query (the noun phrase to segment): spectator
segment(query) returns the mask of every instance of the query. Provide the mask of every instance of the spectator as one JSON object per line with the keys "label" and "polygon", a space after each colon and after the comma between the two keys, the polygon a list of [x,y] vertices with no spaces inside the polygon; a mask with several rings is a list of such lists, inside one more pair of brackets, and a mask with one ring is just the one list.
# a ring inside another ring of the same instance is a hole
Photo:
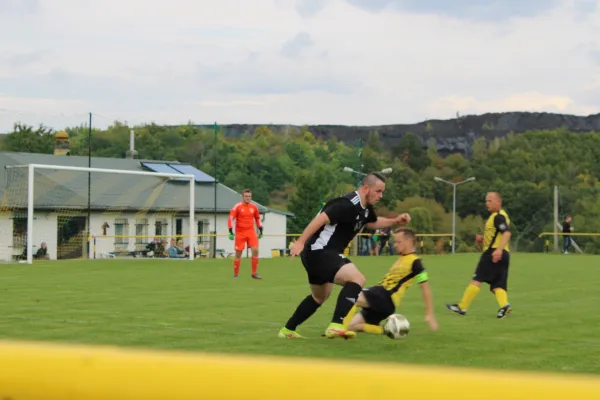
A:
{"label": "spectator", "polygon": [[363,256],[367,256],[372,255],[373,247],[373,240],[372,238],[374,231],[365,228],[362,233],[364,234],[364,236],[360,236],[361,244],[361,255]]}
{"label": "spectator", "polygon": [[168,257],[169,255],[166,249],[167,245],[166,240],[163,239],[158,243],[154,252],[154,257],[165,258],[163,257]]}
{"label": "spectator", "polygon": [[171,258],[183,258],[185,257],[184,250],[177,247],[175,239],[171,239],[170,246],[168,249],[168,257]]}
{"label": "spectator", "polygon": [[49,257],[47,253],[47,245],[45,241],[41,241],[41,246],[34,255],[33,258],[36,259],[49,259]]}
{"label": "spectator", "polygon": [[572,217],[571,216],[567,216],[564,221],[562,225],[563,238],[564,242],[564,254],[568,254],[568,249],[571,244],[571,236],[566,234],[573,232],[574,229],[571,226]]}
{"label": "spectator", "polygon": [[[392,232],[391,228],[386,228],[381,231],[381,234],[379,238],[379,248],[378,255],[382,255],[381,254],[386,245],[392,242],[389,242]],[[389,254],[393,256],[393,246],[389,246]]]}

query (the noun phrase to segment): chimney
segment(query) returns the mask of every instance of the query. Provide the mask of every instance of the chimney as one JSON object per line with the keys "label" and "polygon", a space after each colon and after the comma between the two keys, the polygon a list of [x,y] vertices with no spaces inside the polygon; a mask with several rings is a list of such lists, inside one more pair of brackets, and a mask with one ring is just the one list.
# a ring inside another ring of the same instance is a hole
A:
{"label": "chimney", "polygon": [[126,153],[126,158],[129,159],[133,159],[137,158],[137,153],[139,153],[135,150],[135,146],[134,144],[135,138],[134,131],[132,128],[130,131],[130,147],[128,151]]}

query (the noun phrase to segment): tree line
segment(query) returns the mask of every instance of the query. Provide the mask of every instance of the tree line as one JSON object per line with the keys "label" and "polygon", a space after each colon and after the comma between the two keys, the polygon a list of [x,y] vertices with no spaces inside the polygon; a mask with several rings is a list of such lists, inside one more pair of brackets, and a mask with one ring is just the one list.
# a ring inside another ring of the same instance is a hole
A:
{"label": "tree line", "polygon": [[[412,225],[420,234],[451,234],[453,196],[452,186],[436,181],[435,176],[454,183],[474,176],[476,180],[457,187],[457,251],[477,251],[474,236],[480,232],[488,215],[484,205],[485,193],[496,190],[502,195],[504,206],[511,218],[513,231],[512,246],[519,251],[543,251],[546,238],[538,238],[540,233],[552,230],[554,185],[559,187],[559,219],[571,214],[576,232],[600,232],[600,204],[598,197],[600,170],[600,132],[577,133],[566,130],[535,130],[490,140],[483,137],[476,139],[468,157],[458,154],[440,157],[433,142],[424,145],[416,134],[408,133],[391,149],[382,145],[377,131],[372,131],[363,143],[344,143],[335,139],[323,140],[316,138],[306,126],[296,132],[284,135],[263,126],[236,138],[229,137],[222,127],[215,133],[212,129],[191,124],[173,127],[150,124],[131,127],[117,121],[105,130],[92,129],[92,156],[123,158],[129,147],[129,130],[134,129],[138,158],[158,160],[175,160],[192,164],[237,191],[250,187],[255,201],[273,208],[293,212],[297,217],[288,224],[289,233],[300,233],[327,199],[355,189],[359,176],[345,171],[344,166],[363,172],[392,168],[378,213],[384,215],[409,211],[413,217]],[[44,126],[34,127],[15,123],[14,129],[0,140],[0,150],[45,153],[53,153],[55,132]],[[88,126],[65,128],[70,135],[72,155],[88,155]],[[582,236],[575,239],[586,253],[600,253],[600,238]],[[425,248],[432,253],[444,238],[433,236],[425,238]]]}

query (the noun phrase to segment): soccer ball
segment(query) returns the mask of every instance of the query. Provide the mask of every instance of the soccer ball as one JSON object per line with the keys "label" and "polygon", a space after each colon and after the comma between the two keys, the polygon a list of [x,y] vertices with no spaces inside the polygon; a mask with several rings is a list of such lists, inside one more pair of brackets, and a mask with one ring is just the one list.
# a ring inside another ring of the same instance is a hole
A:
{"label": "soccer ball", "polygon": [[385,322],[384,327],[384,334],[392,339],[401,339],[405,338],[408,334],[410,330],[410,324],[407,318],[400,314],[393,314],[388,317]]}

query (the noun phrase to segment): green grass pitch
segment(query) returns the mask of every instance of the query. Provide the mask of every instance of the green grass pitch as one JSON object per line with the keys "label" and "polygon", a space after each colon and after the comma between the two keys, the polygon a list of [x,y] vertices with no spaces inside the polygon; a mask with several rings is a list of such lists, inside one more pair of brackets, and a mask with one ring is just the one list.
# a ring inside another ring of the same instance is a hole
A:
{"label": "green grass pitch", "polygon": [[[407,339],[395,341],[382,336],[362,334],[354,340],[331,340],[320,337],[332,315],[339,286],[325,305],[298,330],[307,340],[286,340],[277,338],[277,332],[308,292],[305,273],[298,258],[260,260],[260,272],[265,278],[261,281],[250,280],[250,260],[243,259],[240,279],[232,279],[231,260],[172,261],[168,260],[119,260],[52,262],[0,266],[0,339],[39,340],[232,353],[281,355],[508,369],[600,374],[600,257],[573,255],[513,254],[509,281],[509,297],[514,312],[504,320],[496,319],[497,304],[493,295],[484,287],[465,318],[445,310],[445,302],[458,302],[470,279],[478,257],[475,253],[441,256],[425,256],[424,263],[429,271],[440,330],[432,333],[423,320],[423,307],[420,289],[416,285],[410,288],[399,311],[410,319],[413,328]],[[366,275],[368,284],[376,283],[395,259],[391,257],[357,257],[353,260]]]}

